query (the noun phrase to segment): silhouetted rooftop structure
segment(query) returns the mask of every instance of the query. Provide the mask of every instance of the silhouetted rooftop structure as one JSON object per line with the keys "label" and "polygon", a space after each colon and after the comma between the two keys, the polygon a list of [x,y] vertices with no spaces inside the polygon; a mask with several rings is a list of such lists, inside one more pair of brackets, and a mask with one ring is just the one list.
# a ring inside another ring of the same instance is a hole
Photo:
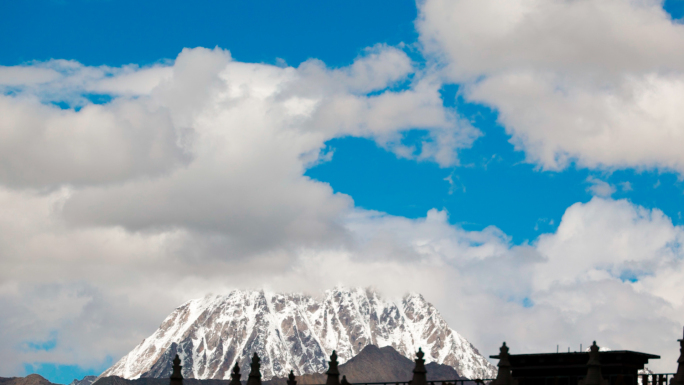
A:
{"label": "silhouetted rooftop structure", "polygon": [[240,382],[241,376],[240,369],[237,361],[236,361],[231,374],[231,380],[229,384],[230,385],[241,385],[241,380]]}
{"label": "silhouetted rooftop structure", "polygon": [[517,381],[513,379],[511,371],[511,366],[508,353],[509,349],[504,341],[500,348],[500,352],[498,356],[491,356],[499,359],[497,377],[490,385],[517,385]]}
{"label": "silhouetted rooftop structure", "polygon": [[251,369],[250,373],[248,377],[247,385],[261,385],[260,361],[260,359],[256,353],[253,353],[252,361],[250,365]]}
{"label": "silhouetted rooftop structure", "polygon": [[[638,370],[643,369],[650,359],[657,359],[661,356],[639,352],[623,350],[599,352],[599,347],[594,343],[591,348],[591,352],[520,354],[514,355],[506,354],[510,365],[512,378],[517,379],[520,385],[580,385],[580,380],[585,379],[583,385],[601,385],[599,378],[607,380],[610,385],[638,385]],[[490,356],[490,358],[500,359],[501,355]]]}
{"label": "silhouetted rooftop structure", "polygon": [[287,385],[296,385],[297,383],[296,379],[295,378],[295,374],[294,376],[293,370],[291,370],[288,376]]}
{"label": "silhouetted rooftop structure", "polygon": [[416,354],[417,358],[415,360],[416,365],[413,371],[413,378],[409,383],[412,385],[427,385],[427,371],[425,367],[425,360],[423,359],[424,355],[420,347]]}
{"label": "silhouetted rooftop structure", "polygon": [[327,376],[326,385],[340,385],[339,376],[338,364],[336,351],[334,349],[330,357],[329,366],[329,370],[326,372]]}
{"label": "silhouetted rooftop structure", "polygon": [[[638,373],[650,359],[659,359],[657,355],[625,350],[600,352],[599,347],[594,340],[589,352],[523,354],[511,355],[505,341],[500,348],[500,353],[489,357],[499,359],[497,377],[488,385],[638,385],[639,378]],[[407,382],[391,382],[391,384],[428,385],[424,354],[420,347],[416,355],[412,379]],[[340,379],[336,350],[330,356],[326,385],[350,385],[345,376]],[[251,369],[246,385],[261,385],[260,359],[255,352],[250,363]],[[680,344],[680,354],[677,371],[669,385],[684,385],[684,338],[678,340]],[[173,372],[170,378],[170,385],[183,385],[181,359],[177,353],[173,361]],[[430,381],[431,385],[440,382],[444,385],[464,385],[483,384],[485,379],[445,379],[441,381]],[[236,361],[232,371],[230,385],[241,385],[240,369]],[[667,385],[667,378],[673,374],[654,374],[652,385]],[[286,381],[287,385],[298,385],[292,369]],[[643,375],[643,385],[649,385],[649,375]]]}
{"label": "silhouetted rooftop structure", "polygon": [[[585,377],[579,381],[579,385],[608,385],[608,381],[604,379],[602,374],[601,367],[599,348],[594,340],[590,348],[589,356],[589,360],[586,365],[587,367],[587,373]],[[616,384],[618,385],[624,385],[624,380],[622,380],[622,384]],[[619,381],[616,378],[616,383]]]}
{"label": "silhouetted rooftop structure", "polygon": [[684,336],[683,339],[679,339],[680,347],[680,355],[677,361],[678,365],[677,372],[672,380],[671,385],[684,385]]}
{"label": "silhouetted rooftop structure", "polygon": [[180,355],[176,354],[174,359],[173,360],[173,371],[170,377],[170,385],[182,385],[183,383],[183,377],[181,372],[182,366],[180,365],[181,361],[179,356]]}

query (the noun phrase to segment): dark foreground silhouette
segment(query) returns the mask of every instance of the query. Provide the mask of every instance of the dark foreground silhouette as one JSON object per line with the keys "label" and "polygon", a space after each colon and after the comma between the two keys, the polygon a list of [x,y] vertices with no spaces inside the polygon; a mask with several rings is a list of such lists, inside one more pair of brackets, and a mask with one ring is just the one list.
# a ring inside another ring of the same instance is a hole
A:
{"label": "dark foreground silhouette", "polygon": [[[505,341],[501,347],[499,355],[489,357],[499,359],[497,375],[495,379],[464,379],[456,377],[429,380],[422,349],[417,350],[411,381],[389,380],[390,376],[409,377],[402,371],[401,358],[380,363],[385,356],[383,350],[377,348],[365,350],[365,357],[358,356],[347,363],[348,373],[338,364],[336,352],[332,352],[329,363],[329,368],[325,375],[308,375],[297,377],[291,372],[284,384],[277,378],[270,381],[272,385],[297,385],[298,380],[301,385],[319,384],[332,385],[365,384],[382,382],[387,383],[415,385],[432,385],[440,381],[444,385],[473,385],[486,383],[492,385],[684,385],[684,338],[679,340],[680,346],[677,373],[638,376],[638,370],[643,369],[648,360],[661,358],[655,355],[631,351],[609,351],[602,354],[595,340],[588,352],[527,354],[511,355]],[[259,357],[254,353],[247,385],[262,385]],[[171,379],[170,385],[183,385],[182,380],[176,373],[180,373],[179,358],[176,354],[173,369],[175,378]],[[241,385],[239,367],[235,364],[230,385]],[[607,379],[602,371],[602,358],[607,363],[606,367]],[[382,358],[374,362],[367,357],[377,357]],[[399,363],[397,367],[392,364]]]}
{"label": "dark foreground silhouette", "polygon": [[[347,381],[351,383],[392,382],[406,382],[412,378],[415,362],[403,356],[391,347],[380,348],[373,345],[368,345],[357,355],[345,363],[338,366],[341,382],[342,376],[346,376]],[[169,378],[142,378],[134,380],[127,380],[120,377],[113,376],[99,379],[94,385],[169,385]],[[454,380],[462,378],[452,366],[438,364],[433,362],[425,365],[428,381]],[[298,375],[294,378],[298,385],[325,384],[328,377],[326,373]],[[230,380],[202,380],[183,378],[183,385],[235,385],[235,367],[233,369]],[[261,381],[262,385],[287,385],[288,378],[275,377],[269,380]],[[238,367],[240,385],[246,385],[249,375],[240,372]]]}
{"label": "dark foreground silhouette", "polygon": [[499,359],[497,377],[490,385],[684,385],[684,338],[678,340],[680,344],[680,356],[677,361],[678,365],[676,373],[647,374],[639,375],[638,371],[643,368],[649,359],[659,359],[657,355],[631,351],[612,351],[600,352],[599,347],[594,340],[589,352],[529,354],[511,355],[505,341],[500,349],[499,355],[489,357]]}

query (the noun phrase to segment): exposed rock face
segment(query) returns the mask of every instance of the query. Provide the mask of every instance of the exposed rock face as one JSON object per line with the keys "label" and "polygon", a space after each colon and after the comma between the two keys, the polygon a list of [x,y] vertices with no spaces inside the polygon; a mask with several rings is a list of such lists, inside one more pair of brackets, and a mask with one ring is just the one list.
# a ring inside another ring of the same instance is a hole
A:
{"label": "exposed rock face", "polygon": [[461,376],[472,378],[492,378],[495,369],[469,342],[448,326],[437,310],[420,295],[411,293],[398,303],[383,300],[373,290],[337,288],[326,292],[322,302],[304,294],[273,294],[260,291],[234,291],[224,296],[213,295],[190,301],[180,306],[165,319],[159,329],[99,377],[118,376],[130,379],[145,377],[168,377],[171,372],[171,361],[176,353],[182,358],[183,377],[202,379],[229,379],[232,367],[237,361],[243,373],[249,373],[251,356],[255,351],[261,359],[261,370],[264,381],[275,376],[286,377],[291,369],[298,376],[308,373],[320,373],[327,370],[327,357],[336,349],[340,364],[348,361],[368,345],[391,346],[405,357],[413,357],[419,346],[424,350],[426,361],[453,366]]}
{"label": "exposed rock face", "polygon": [[91,385],[97,378],[97,376],[85,376],[82,380],[74,379],[70,385]]}

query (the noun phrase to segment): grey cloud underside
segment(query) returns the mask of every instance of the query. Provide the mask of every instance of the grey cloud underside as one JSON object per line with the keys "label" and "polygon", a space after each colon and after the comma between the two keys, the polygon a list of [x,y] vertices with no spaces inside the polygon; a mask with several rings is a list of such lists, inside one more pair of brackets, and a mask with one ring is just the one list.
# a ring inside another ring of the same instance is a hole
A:
{"label": "grey cloud underside", "polygon": [[192,156],[179,144],[184,133],[174,127],[168,109],[154,105],[147,100],[116,100],[106,105],[88,105],[76,112],[42,104],[34,100],[25,100],[2,95],[0,99],[0,115],[4,117],[0,125],[0,183],[13,187],[53,187],[65,184],[78,185],[107,184],[149,176],[160,176],[191,161]]}
{"label": "grey cloud underside", "polygon": [[238,362],[244,373],[248,373],[250,356],[255,352],[261,357],[261,369],[265,380],[275,376],[285,377],[292,369],[296,375],[325,372],[329,354],[336,350],[341,363],[348,361],[368,345],[391,346],[406,357],[412,357],[420,346],[425,352],[427,361],[453,366],[460,375],[472,378],[491,378],[495,369],[469,342],[448,326],[437,310],[419,295],[408,295],[396,304],[382,299],[372,290],[349,290],[341,288],[326,292],[325,298],[320,301],[303,294],[269,294],[262,292],[245,292],[236,290],[225,296],[209,296],[183,304],[166,318],[158,330],[100,376],[117,376],[126,378],[163,377],[170,375],[169,362],[178,353],[184,361],[183,375],[188,378],[209,379],[227,379],[234,363]]}

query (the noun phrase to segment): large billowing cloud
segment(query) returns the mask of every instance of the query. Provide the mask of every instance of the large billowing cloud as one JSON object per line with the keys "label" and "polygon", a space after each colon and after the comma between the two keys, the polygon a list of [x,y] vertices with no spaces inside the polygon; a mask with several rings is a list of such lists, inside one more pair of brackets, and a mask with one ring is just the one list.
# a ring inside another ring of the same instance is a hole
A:
{"label": "large billowing cloud", "polygon": [[[75,62],[58,60],[15,67],[1,67],[0,126],[0,227],[0,302],[7,311],[1,319],[3,346],[0,350],[3,374],[17,374],[23,362],[50,362],[100,366],[108,355],[118,357],[145,336],[164,314],[184,300],[233,287],[260,287],[282,275],[294,282],[293,269],[315,267],[296,265],[303,254],[353,249],[358,241],[345,222],[353,210],[353,199],[303,175],[308,166],[330,158],[323,151],[327,140],[348,135],[368,138],[403,157],[452,165],[458,162],[457,151],[470,145],[479,132],[442,105],[438,80],[419,74],[408,56],[399,49],[380,45],[368,49],[350,66],[333,70],[313,59],[294,68],[234,61],[226,50],[186,49],[172,62],[149,67],[87,67]],[[426,129],[433,140],[420,151],[402,145],[402,132],[415,128]],[[308,290],[321,286],[302,286]]]}
{"label": "large billowing cloud", "polygon": [[[659,211],[636,206],[627,201],[598,198],[568,208],[556,232],[544,235],[531,245],[513,246],[505,234],[493,227],[480,231],[466,231],[448,223],[447,212],[431,210],[425,218],[413,220],[365,210],[351,210],[338,217],[347,237],[345,244],[257,249],[244,258],[236,257],[220,238],[220,233],[207,233],[181,228],[131,232],[120,226],[73,226],[61,218],[60,211],[71,196],[65,189],[44,195],[5,191],[0,195],[1,207],[12,207],[0,216],[0,248],[4,252],[0,300],[6,314],[0,319],[5,346],[0,351],[5,364],[2,370],[11,373],[20,362],[46,361],[98,366],[109,356],[118,358],[154,330],[171,309],[186,299],[236,288],[266,288],[271,290],[318,292],[334,285],[375,286],[388,296],[398,296],[409,290],[421,292],[443,312],[452,325],[485,352],[493,352],[504,339],[515,352],[552,351],[555,344],[574,349],[595,339],[612,349],[635,349],[663,355],[663,360],[650,365],[656,370],[671,371],[678,353],[676,343],[684,310],[680,284],[684,278],[683,252],[684,228],[675,226]],[[56,347],[48,351],[34,348],[54,340]],[[17,225],[18,214],[24,219]]]}
{"label": "large billowing cloud", "polygon": [[573,162],[583,167],[611,169],[620,168],[654,168],[684,172],[684,154],[680,150],[684,137],[684,74],[684,25],[672,19],[662,8],[662,1],[599,0],[583,1],[551,0],[516,0],[503,2],[492,0],[427,0],[419,3],[420,15],[417,25],[426,53],[443,65],[446,79],[466,85],[464,93],[468,99],[494,107],[517,149],[525,150],[528,160],[551,170],[563,169]]}
{"label": "large billowing cloud", "polygon": [[[684,311],[684,299],[680,288],[684,278],[684,228],[673,224],[661,211],[637,206],[626,200],[595,198],[586,203],[577,203],[567,209],[555,233],[544,234],[530,245],[514,245],[496,227],[470,233],[447,223],[447,213],[433,210],[424,219],[414,220],[364,212],[351,218],[348,226],[357,234],[363,247],[356,253],[362,258],[352,259],[346,282],[362,281],[353,272],[368,271],[383,289],[399,291],[399,286],[423,291],[447,317],[451,325],[468,337],[484,352],[496,352],[502,341],[506,341],[514,353],[551,352],[557,348],[577,350],[582,342],[586,348],[594,339],[607,348],[645,351],[661,355],[663,360],[651,361],[650,368],[663,372],[675,370]],[[377,267],[383,260],[388,271],[384,273]],[[342,276],[345,270],[336,269],[337,275]]]}

